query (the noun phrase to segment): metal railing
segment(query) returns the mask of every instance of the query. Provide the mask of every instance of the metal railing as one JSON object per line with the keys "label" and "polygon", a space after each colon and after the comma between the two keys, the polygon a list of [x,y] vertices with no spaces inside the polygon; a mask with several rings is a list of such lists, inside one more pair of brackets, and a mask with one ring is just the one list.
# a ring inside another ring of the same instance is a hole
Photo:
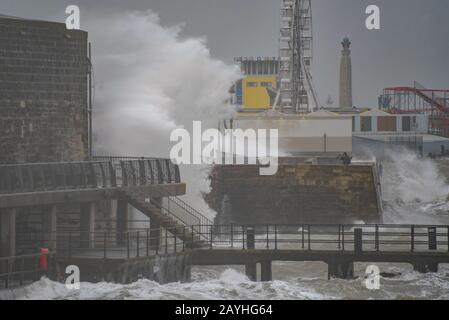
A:
{"label": "metal railing", "polygon": [[[178,197],[172,196],[165,191],[161,190],[158,190],[154,193],[159,196],[150,199],[151,203],[162,211],[163,214],[171,217],[184,226],[188,227],[192,233],[196,236],[198,240],[209,241],[209,237],[211,226],[213,222],[203,214]],[[161,201],[156,201],[157,197],[163,200]]]}
{"label": "metal railing", "polygon": [[164,159],[150,157],[146,157],[124,156],[108,156],[102,155],[100,156],[92,156],[91,159],[93,161],[104,161],[111,162],[116,174],[117,180],[119,185],[121,184],[122,172],[121,161],[142,160],[140,161],[147,160],[162,160]]}
{"label": "metal railing", "polygon": [[[35,248],[50,247],[56,248],[55,252],[58,258],[88,258],[111,259],[124,259],[153,256],[173,253],[182,252],[191,247],[194,240],[184,241],[180,240],[180,235],[184,235],[184,239],[188,239],[188,235],[190,230],[188,227],[176,227],[172,228],[144,228],[126,232],[97,231],[91,232],[74,231],[57,233],[56,236],[48,234],[40,234],[36,242],[30,238],[30,246],[35,246]],[[25,240],[22,244],[26,245]]]}
{"label": "metal railing", "polygon": [[0,194],[5,193],[18,193],[53,190],[62,190],[88,188],[98,188],[117,187],[115,173],[110,162],[96,161],[85,161],[83,162],[38,163],[30,164],[22,164],[0,165]]}
{"label": "metal railing", "polygon": [[[151,204],[160,209],[162,213],[172,218],[184,226],[190,228],[195,225],[192,232],[204,240],[208,240],[210,238],[205,234],[209,234],[210,227],[213,223],[211,220],[177,196],[171,195],[168,191],[161,189],[156,189],[152,191],[152,197],[149,197]],[[125,185],[144,185],[149,182],[145,177],[151,178],[151,183],[155,180],[161,181],[167,183],[167,181],[179,182],[179,167],[175,165],[169,160],[164,160],[157,165],[157,160],[152,159],[148,160],[134,160],[120,161],[123,177],[126,177]],[[165,174],[162,177],[152,174],[154,167],[165,168],[167,170],[157,170]]]}
{"label": "metal railing", "polygon": [[144,160],[124,160],[120,161],[122,182],[122,186],[142,186],[158,184],[180,183],[180,176],[179,167],[172,163],[171,159],[146,159]]}
{"label": "metal railing", "polygon": [[43,254],[34,254],[0,258],[0,289],[5,289],[24,286],[25,285],[39,280],[42,276],[53,277],[55,270],[55,254],[50,252],[46,255],[45,259],[47,259],[47,267],[43,267],[40,262]]}
{"label": "metal railing", "polygon": [[[420,225],[304,225],[262,225],[252,226],[230,225],[220,225],[210,226],[209,241],[209,247],[215,249],[223,248],[250,249],[291,250],[353,251],[374,252],[444,252],[449,254],[449,226]],[[195,230],[202,230],[197,226],[193,226]]]}
{"label": "metal railing", "polygon": [[97,188],[109,188],[133,186],[144,186],[160,184],[180,183],[180,177],[179,168],[168,159],[112,157],[98,157],[94,159],[105,159],[94,161],[68,162],[36,163],[0,165],[0,194],[23,193],[29,192]]}

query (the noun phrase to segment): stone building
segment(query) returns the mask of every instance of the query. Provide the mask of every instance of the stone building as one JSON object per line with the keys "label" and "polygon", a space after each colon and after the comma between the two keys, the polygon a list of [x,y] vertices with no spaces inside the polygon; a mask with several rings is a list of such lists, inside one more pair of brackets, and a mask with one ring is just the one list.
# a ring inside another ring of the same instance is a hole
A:
{"label": "stone building", "polygon": [[77,30],[67,30],[65,24],[45,21],[30,20],[0,15],[0,163],[44,162],[85,160],[88,155],[88,105],[87,101],[89,62],[87,55],[88,45],[88,36],[86,32]]}
{"label": "stone building", "polygon": [[[83,161],[88,159],[88,75],[90,67],[88,56],[88,32],[76,30],[67,30],[65,24],[60,23],[25,19],[0,15],[0,164]],[[6,204],[0,206],[0,256],[10,256],[32,252],[22,244],[25,240],[29,241],[29,234],[40,234],[45,230],[52,230],[53,236],[56,230],[56,224],[60,225],[65,216],[80,218],[80,208],[61,204],[51,206],[23,205],[12,208]],[[8,165],[0,169],[0,182],[8,184],[29,183],[32,176],[39,177],[39,170],[20,177],[18,182],[7,174]],[[36,181],[35,189],[45,182],[41,171],[42,178]]]}

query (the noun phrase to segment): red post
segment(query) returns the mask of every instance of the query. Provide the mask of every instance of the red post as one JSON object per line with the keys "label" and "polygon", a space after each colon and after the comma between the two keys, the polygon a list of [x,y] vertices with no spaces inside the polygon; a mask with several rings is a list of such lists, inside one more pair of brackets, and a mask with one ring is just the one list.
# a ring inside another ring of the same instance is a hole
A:
{"label": "red post", "polygon": [[40,251],[41,257],[40,255],[39,264],[39,268],[43,270],[47,270],[48,268],[48,259],[49,249],[47,248],[41,248]]}

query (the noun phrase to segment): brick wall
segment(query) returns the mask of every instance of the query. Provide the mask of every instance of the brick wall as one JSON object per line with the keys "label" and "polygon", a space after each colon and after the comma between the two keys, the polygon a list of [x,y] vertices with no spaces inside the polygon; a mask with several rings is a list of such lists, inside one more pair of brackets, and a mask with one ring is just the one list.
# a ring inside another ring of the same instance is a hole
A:
{"label": "brick wall", "polygon": [[66,30],[65,25],[60,23],[0,18],[0,163],[60,161],[84,160],[87,155],[87,74],[88,70],[87,47],[87,32]]}
{"label": "brick wall", "polygon": [[302,164],[286,164],[280,166],[277,174],[273,176],[260,176],[258,166],[215,166],[211,176],[211,192],[206,196],[206,200],[211,207],[218,212],[217,223],[258,224],[343,223],[352,223],[358,220],[362,220],[366,222],[379,222],[381,218],[381,211],[378,207],[378,202],[373,175],[376,166],[366,165],[362,166],[356,165],[347,166],[341,165],[313,165]]}

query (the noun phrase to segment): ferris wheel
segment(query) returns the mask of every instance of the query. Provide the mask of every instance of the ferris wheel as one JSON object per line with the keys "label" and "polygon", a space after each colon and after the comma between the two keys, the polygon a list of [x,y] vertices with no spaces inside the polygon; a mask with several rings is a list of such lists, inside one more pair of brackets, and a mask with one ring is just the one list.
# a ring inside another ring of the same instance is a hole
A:
{"label": "ferris wheel", "polygon": [[286,113],[307,113],[320,108],[318,97],[314,88],[310,70],[313,58],[313,43],[312,20],[312,13],[311,0],[281,0],[281,21],[279,46],[280,52],[279,83],[279,98],[277,108]]}

